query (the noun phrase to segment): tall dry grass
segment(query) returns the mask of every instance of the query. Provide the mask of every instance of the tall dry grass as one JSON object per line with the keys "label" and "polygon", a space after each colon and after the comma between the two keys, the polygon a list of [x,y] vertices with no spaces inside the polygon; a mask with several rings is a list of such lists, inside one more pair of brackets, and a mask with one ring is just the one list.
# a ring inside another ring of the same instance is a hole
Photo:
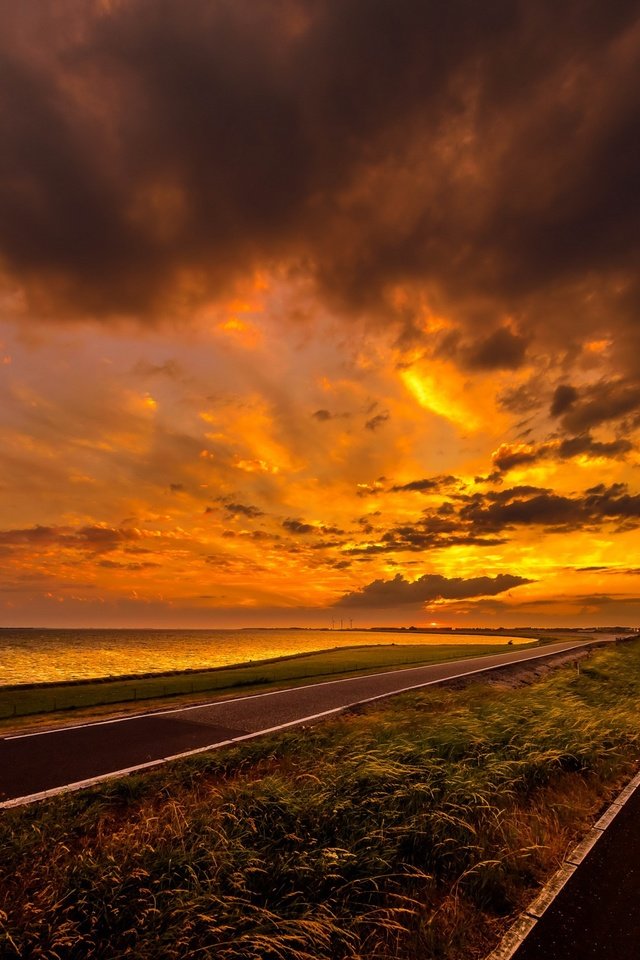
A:
{"label": "tall dry grass", "polygon": [[569,667],[518,691],[481,682],[463,691],[432,690],[399,697],[346,718],[173,765],[163,770],[4,815],[1,827],[2,860],[0,956],[8,958],[284,960],[407,958],[458,960],[484,955],[509,915],[559,860],[639,753],[640,643],[596,653],[579,675]]}

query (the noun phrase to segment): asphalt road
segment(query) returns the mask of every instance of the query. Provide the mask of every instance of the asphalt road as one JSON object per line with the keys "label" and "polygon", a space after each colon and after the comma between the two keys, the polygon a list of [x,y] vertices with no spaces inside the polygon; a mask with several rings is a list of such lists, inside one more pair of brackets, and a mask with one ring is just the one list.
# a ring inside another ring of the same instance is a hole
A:
{"label": "asphalt road", "polygon": [[213,703],[6,737],[0,739],[0,807],[8,802],[35,799],[35,795],[81,785],[96,778],[104,778],[189,753],[317,719],[357,704],[410,689],[489,670],[508,664],[546,658],[556,653],[593,645],[593,640],[556,642],[535,650],[512,650],[491,655],[340,680],[319,683]]}
{"label": "asphalt road", "polygon": [[636,790],[614,819],[513,956],[513,960],[640,960],[640,906],[638,900],[640,889],[640,790]]}

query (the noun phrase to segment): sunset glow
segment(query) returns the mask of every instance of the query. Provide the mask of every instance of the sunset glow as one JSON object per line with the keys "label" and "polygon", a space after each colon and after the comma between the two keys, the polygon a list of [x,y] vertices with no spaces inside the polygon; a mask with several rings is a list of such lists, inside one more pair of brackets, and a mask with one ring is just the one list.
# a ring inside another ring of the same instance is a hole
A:
{"label": "sunset glow", "polygon": [[639,621],[640,431],[637,192],[637,136],[632,125],[640,32],[629,12],[604,26],[591,6],[533,16],[504,12],[504,24],[478,20],[471,4],[455,29],[439,22],[439,55],[430,50],[434,5],[406,4],[385,18],[386,4],[279,2],[266,5],[191,3],[69,3],[61,18],[54,3],[14,5],[5,17],[8,82],[0,205],[0,489],[0,624],[8,626],[327,626],[342,612],[357,625],[492,626],[635,624]]}

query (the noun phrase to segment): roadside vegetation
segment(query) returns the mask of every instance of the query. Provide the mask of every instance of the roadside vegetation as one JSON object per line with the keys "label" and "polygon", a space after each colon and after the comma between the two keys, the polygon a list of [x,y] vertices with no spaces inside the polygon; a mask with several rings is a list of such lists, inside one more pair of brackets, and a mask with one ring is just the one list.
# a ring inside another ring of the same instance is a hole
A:
{"label": "roadside vegetation", "polygon": [[460,690],[437,688],[406,694],[311,728],[266,738],[26,808],[5,811],[0,824],[0,953],[3,958],[100,958],[258,960],[468,960],[485,956],[515,912],[558,864],[634,766],[640,753],[640,641],[598,651],[577,668],[565,667],[526,687],[482,681]]}
{"label": "roadside vegetation", "polygon": [[[373,670],[402,668],[414,665],[437,663],[508,650],[507,645],[498,643],[402,645],[391,642],[387,645],[355,646],[301,654],[248,664],[206,670],[79,682],[40,684],[26,686],[0,687],[0,720],[57,711],[80,710],[97,706],[111,706],[142,701],[161,701],[167,697],[193,700],[202,694],[223,694],[247,687],[265,688],[282,684],[293,685],[313,679],[335,678]],[[521,646],[532,646],[526,640]]]}

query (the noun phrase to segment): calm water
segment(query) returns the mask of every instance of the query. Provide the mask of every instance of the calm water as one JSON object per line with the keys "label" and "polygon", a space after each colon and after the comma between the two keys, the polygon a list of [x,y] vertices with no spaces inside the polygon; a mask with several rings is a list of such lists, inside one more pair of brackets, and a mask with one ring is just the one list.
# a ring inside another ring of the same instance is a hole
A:
{"label": "calm water", "polygon": [[309,630],[192,630],[53,630],[0,628],[0,684],[28,683],[91,678],[219,666],[335,647],[358,645],[400,643],[404,644],[475,643],[505,644],[509,640],[523,642],[521,638],[499,637],[484,637],[476,635],[394,634],[365,631]]}

